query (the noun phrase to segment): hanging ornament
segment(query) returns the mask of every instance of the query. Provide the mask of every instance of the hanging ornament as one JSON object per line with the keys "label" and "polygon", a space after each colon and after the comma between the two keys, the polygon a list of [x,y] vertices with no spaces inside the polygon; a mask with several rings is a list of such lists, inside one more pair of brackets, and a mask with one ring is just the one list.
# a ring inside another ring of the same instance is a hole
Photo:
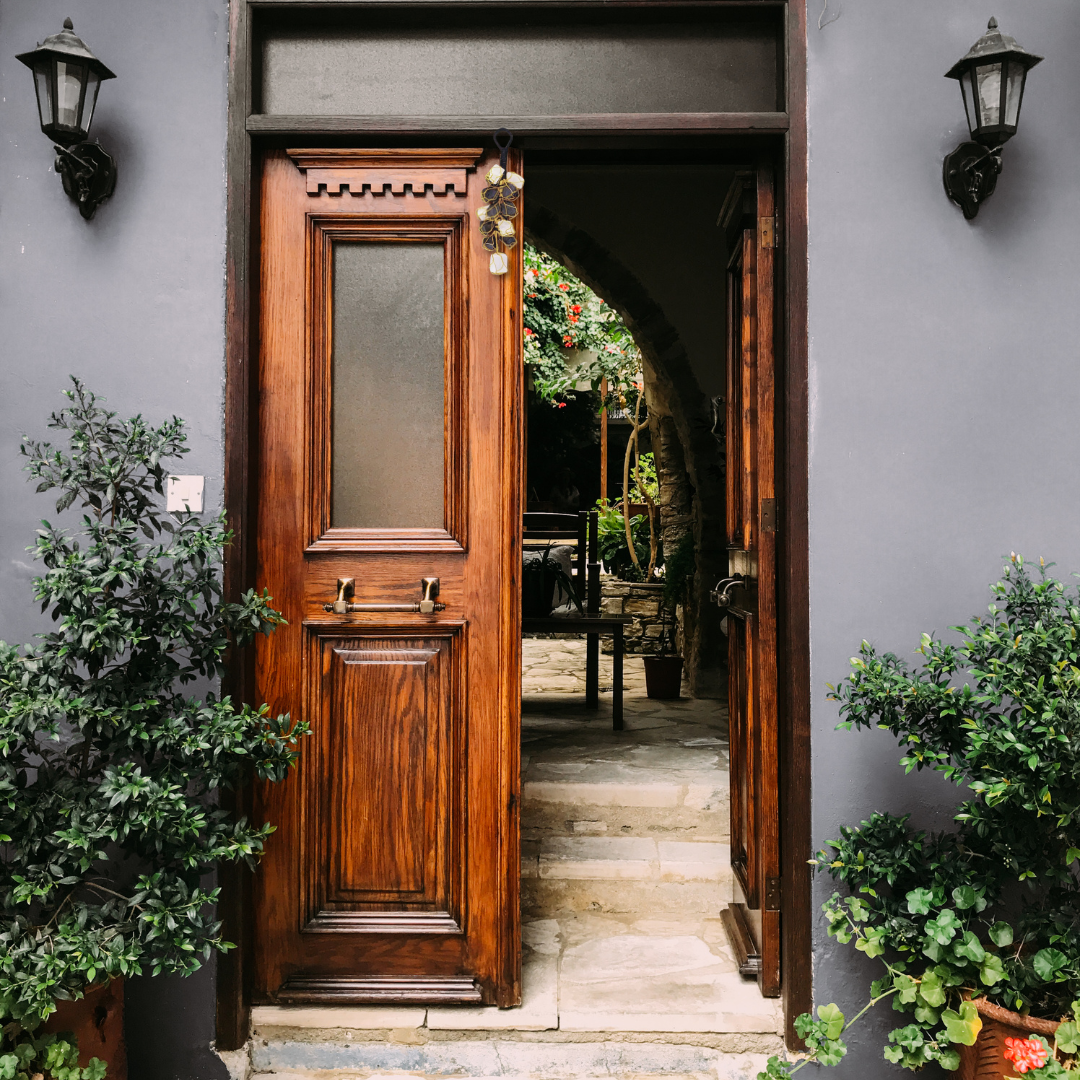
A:
{"label": "hanging ornament", "polygon": [[490,252],[489,267],[491,273],[497,275],[507,274],[509,267],[508,250],[514,247],[517,242],[515,222],[519,212],[516,201],[524,183],[524,178],[516,173],[507,171],[507,155],[514,136],[508,129],[500,128],[494,135],[495,144],[500,151],[500,163],[489,170],[486,176],[487,185],[481,193],[485,203],[477,211],[484,248]]}

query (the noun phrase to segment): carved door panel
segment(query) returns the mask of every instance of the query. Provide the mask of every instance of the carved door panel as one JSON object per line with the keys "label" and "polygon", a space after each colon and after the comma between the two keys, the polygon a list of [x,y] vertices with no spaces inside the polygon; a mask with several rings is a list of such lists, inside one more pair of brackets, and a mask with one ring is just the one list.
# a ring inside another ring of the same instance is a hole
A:
{"label": "carved door panel", "polygon": [[296,770],[285,782],[258,788],[255,813],[276,826],[254,886],[255,999],[264,1002],[466,1002],[510,1005],[520,1001],[518,767],[520,687],[520,262],[505,277],[493,276],[475,223],[486,171],[498,158],[475,150],[275,151],[264,162],[261,192],[258,408],[258,582],[289,621],[257,649],[256,676],[259,699],[312,725]]}
{"label": "carved door panel", "polygon": [[731,784],[731,856],[738,900],[724,916],[744,973],[755,973],[766,997],[780,994],[780,893],[776,555],[774,298],[775,210],[773,180],[769,167],[739,176],[725,207],[731,255],[728,272],[728,310],[726,456],[729,571],[726,587],[728,641]]}

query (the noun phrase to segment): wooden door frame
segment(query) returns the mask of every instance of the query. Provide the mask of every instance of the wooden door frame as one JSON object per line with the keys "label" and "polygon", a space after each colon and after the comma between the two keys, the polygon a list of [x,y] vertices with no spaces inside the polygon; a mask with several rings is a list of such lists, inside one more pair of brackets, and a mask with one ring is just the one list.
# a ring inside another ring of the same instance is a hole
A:
{"label": "wooden door frame", "polygon": [[[258,224],[256,199],[260,150],[273,137],[477,137],[505,124],[520,135],[606,136],[615,134],[767,136],[776,158],[778,206],[783,225],[777,311],[777,388],[782,397],[777,412],[779,667],[782,887],[782,974],[787,1043],[795,1047],[794,1018],[811,1007],[811,898],[809,858],[811,843],[808,527],[806,0],[575,0],[572,7],[694,9],[706,7],[785,10],[782,67],[787,110],[775,113],[651,114],[476,118],[281,118],[251,116],[255,64],[254,23],[258,11],[408,8],[569,7],[565,0],[466,0],[465,4],[425,0],[232,0],[230,7],[228,102],[226,277],[225,509],[235,539],[224,555],[225,598],[234,600],[255,582],[254,487],[258,394],[251,361],[259,338],[256,323]],[[217,1048],[238,1049],[248,1040],[252,938],[250,873],[229,865],[221,870],[223,934],[239,946],[217,961]],[[254,683],[253,657],[231,665],[224,690],[240,700],[251,700]],[[241,790],[229,796],[238,812],[247,812],[251,793]]]}

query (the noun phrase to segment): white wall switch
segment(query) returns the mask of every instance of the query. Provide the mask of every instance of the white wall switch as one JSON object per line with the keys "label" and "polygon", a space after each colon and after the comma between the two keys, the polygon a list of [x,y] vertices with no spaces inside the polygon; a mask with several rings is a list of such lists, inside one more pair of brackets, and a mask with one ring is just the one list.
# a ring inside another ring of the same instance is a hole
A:
{"label": "white wall switch", "polygon": [[204,476],[200,475],[168,475],[166,488],[167,512],[186,512],[201,513],[203,508]]}

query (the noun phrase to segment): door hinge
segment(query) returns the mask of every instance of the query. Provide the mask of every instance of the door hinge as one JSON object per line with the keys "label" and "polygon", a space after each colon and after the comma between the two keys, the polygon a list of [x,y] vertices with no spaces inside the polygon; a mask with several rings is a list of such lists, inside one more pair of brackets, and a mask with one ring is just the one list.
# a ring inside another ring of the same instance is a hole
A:
{"label": "door hinge", "polygon": [[763,901],[763,910],[776,911],[780,910],[781,906],[781,877],[770,877],[765,879],[765,885]]}
{"label": "door hinge", "polygon": [[761,500],[761,508],[760,512],[761,530],[765,533],[775,533],[777,530],[777,510],[775,498],[766,498]]}
{"label": "door hinge", "polygon": [[781,222],[776,215],[759,217],[759,231],[760,247],[768,249],[779,248],[781,244]]}

